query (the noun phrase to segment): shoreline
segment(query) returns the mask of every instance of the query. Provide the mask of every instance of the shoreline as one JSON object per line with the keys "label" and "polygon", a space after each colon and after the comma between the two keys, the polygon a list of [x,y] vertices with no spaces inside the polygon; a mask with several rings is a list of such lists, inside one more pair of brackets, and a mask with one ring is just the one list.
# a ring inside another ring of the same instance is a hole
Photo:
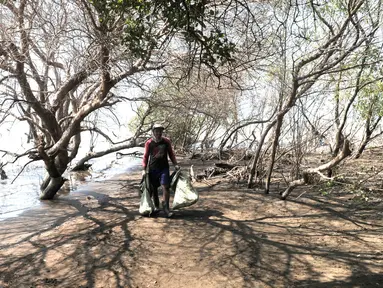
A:
{"label": "shoreline", "polygon": [[[118,179],[123,178],[125,174],[134,173],[140,170],[140,165],[137,163],[133,163],[123,170],[116,169],[120,173],[109,175],[103,172],[107,171],[109,172],[115,169],[112,165],[109,169],[105,169],[98,171],[83,171],[69,172],[67,181],[56,195],[53,200],[40,200],[39,197],[38,192],[34,193],[27,193],[27,198],[23,198],[20,194],[19,199],[21,201],[26,199],[31,202],[30,206],[24,207],[18,210],[6,211],[0,213],[0,223],[10,219],[19,217],[22,214],[34,209],[40,209],[41,206],[49,205],[49,202],[56,202],[63,199],[74,200],[77,194],[81,194],[85,190],[91,190],[90,186],[107,181],[118,181]],[[129,159],[125,157],[125,161],[129,161]],[[87,180],[86,178],[90,176]],[[92,174],[94,174],[94,178]]]}

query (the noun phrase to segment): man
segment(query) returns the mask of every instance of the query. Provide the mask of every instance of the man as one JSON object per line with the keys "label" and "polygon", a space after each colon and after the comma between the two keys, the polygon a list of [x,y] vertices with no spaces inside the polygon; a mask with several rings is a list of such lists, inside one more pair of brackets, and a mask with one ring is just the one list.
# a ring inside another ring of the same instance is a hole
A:
{"label": "man", "polygon": [[161,185],[163,192],[163,199],[162,203],[163,209],[167,217],[171,217],[173,213],[170,213],[169,204],[170,195],[169,190],[170,179],[169,170],[168,155],[174,165],[177,171],[179,168],[170,140],[162,135],[164,128],[161,124],[155,124],[152,128],[153,137],[148,140],[145,144],[145,147],[143,159],[143,169],[142,174],[144,177],[149,169],[149,179],[154,188],[153,194],[154,204],[157,210],[159,205],[157,188]]}

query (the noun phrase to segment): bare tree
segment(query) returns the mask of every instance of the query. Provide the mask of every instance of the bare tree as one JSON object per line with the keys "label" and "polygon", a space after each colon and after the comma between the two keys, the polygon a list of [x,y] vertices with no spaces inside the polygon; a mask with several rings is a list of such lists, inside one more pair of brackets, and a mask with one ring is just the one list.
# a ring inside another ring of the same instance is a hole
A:
{"label": "bare tree", "polygon": [[[81,139],[81,132],[91,129],[84,125],[86,118],[96,110],[112,106],[122,100],[117,95],[118,84],[137,75],[163,69],[175,57],[185,53],[172,44],[173,39],[184,39],[194,47],[187,52],[197,51],[206,55],[202,62],[214,68],[214,63],[220,59],[228,61],[233,44],[229,41],[224,41],[224,35],[217,38],[220,32],[213,32],[207,38],[192,24],[201,23],[205,13],[210,15],[205,6],[198,6],[198,11],[190,6],[181,7],[186,11],[193,10],[196,14],[190,14],[186,22],[174,22],[173,16],[181,17],[175,10],[164,3],[142,2],[145,7],[133,7],[117,6],[124,4],[117,0],[112,6],[110,1],[92,1],[92,4],[85,0],[45,1],[13,1],[5,0],[0,3],[3,23],[0,28],[0,68],[3,87],[13,87],[2,94],[4,117],[12,117],[28,123],[35,147],[30,151],[29,156],[33,161],[43,160],[48,175],[41,185],[41,199],[52,199],[65,180],[63,174],[71,160],[77,155]],[[135,145],[133,137],[124,147]],[[165,11],[169,11],[169,18],[163,18]]]}
{"label": "bare tree", "polygon": [[374,134],[373,134],[377,129],[379,125],[382,118],[382,113],[379,102],[381,101],[380,93],[375,94],[375,91],[370,98],[365,111],[365,118],[364,133],[363,138],[355,152],[354,158],[359,158],[362,154],[369,143],[373,140],[379,137],[383,134],[382,130]]}
{"label": "bare tree", "polygon": [[236,108],[236,104],[239,100],[237,94],[239,90],[229,87],[219,87],[217,78],[211,78],[208,70],[201,70],[196,73],[189,75],[189,79],[175,83],[174,79],[179,79],[179,71],[169,72],[166,78],[163,78],[148,95],[148,96],[139,108],[142,112],[150,110],[149,114],[142,113],[135,118],[132,122],[135,130],[138,123],[144,123],[144,127],[149,127],[153,122],[158,121],[162,122],[166,128],[166,133],[172,137],[172,141],[177,148],[188,150],[193,143],[200,142],[201,150],[210,142],[214,141],[217,132],[221,129],[226,129],[230,122],[235,120]]}
{"label": "bare tree", "polygon": [[[308,26],[305,26],[305,35],[295,38],[301,41],[301,48],[307,49],[304,54],[298,53],[300,50],[293,46],[292,62],[289,66],[291,69],[288,80],[284,87],[288,87],[288,95],[283,98],[283,102],[280,109],[273,121],[269,124],[268,129],[277,124],[277,127],[274,134],[274,140],[273,151],[275,151],[279,142],[280,130],[284,117],[295,104],[298,99],[306,96],[315,83],[322,77],[331,73],[338,73],[346,68],[340,65],[354,53],[373,36],[378,26],[370,26],[366,29],[360,19],[360,14],[365,13],[365,1],[348,1],[342,11],[336,11],[336,13],[343,12],[336,18],[330,19],[331,15],[325,15],[324,10],[319,10],[314,3],[310,3],[309,7],[305,7],[305,11],[315,19],[314,34],[319,33],[326,33],[328,36],[318,38],[315,48],[311,43],[310,48],[305,45],[309,33]],[[302,25],[303,22],[296,18],[298,14],[293,12],[299,8],[302,13],[302,6],[294,6],[289,4],[286,13],[292,17],[289,21],[282,22],[291,25]],[[252,164],[248,185],[251,186],[253,179],[258,159],[255,157]],[[269,176],[271,173],[274,161],[273,152],[269,166]],[[268,193],[268,184],[264,192]],[[285,31],[294,31],[294,29],[282,30]],[[352,67],[358,67],[357,64]]]}

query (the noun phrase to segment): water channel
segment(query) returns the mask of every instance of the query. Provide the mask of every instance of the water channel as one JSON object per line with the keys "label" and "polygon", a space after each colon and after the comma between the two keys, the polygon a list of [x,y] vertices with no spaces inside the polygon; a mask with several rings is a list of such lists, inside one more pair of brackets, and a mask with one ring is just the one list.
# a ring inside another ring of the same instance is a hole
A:
{"label": "water channel", "polygon": [[[45,174],[42,161],[41,163],[33,163],[27,166],[22,173],[18,176],[22,166],[15,166],[9,170],[5,168],[8,179],[0,181],[0,221],[16,216],[29,209],[42,205],[42,201],[39,200],[39,187]],[[135,169],[140,169],[141,158],[129,156],[117,157],[114,153],[102,157],[90,160],[89,163],[93,165],[88,172],[71,172],[64,175],[68,180],[64,186],[65,193],[58,193],[57,197],[72,197],[78,190],[91,183],[106,180],[121,174],[128,173]],[[135,151],[141,152],[138,147]]]}

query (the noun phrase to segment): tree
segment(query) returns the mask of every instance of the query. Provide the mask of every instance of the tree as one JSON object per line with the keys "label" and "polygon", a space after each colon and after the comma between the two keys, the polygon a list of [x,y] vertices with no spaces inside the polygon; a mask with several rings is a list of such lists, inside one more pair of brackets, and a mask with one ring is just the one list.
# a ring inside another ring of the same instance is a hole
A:
{"label": "tree", "polygon": [[[373,14],[375,18],[362,17],[369,14],[372,8],[368,6],[366,1],[348,1],[344,3],[327,3],[320,5],[311,2],[300,5],[287,3],[280,9],[276,8],[282,15],[286,15],[285,21],[281,22],[282,28],[287,25],[288,29],[278,29],[276,36],[282,39],[291,39],[286,51],[291,53],[287,59],[291,59],[288,66],[289,71],[288,76],[283,84],[285,93],[281,100],[277,114],[268,126],[260,140],[260,146],[269,131],[275,124],[274,138],[271,157],[269,162],[268,175],[268,184],[273,170],[276,148],[279,143],[280,133],[284,117],[296,103],[298,99],[307,96],[317,82],[325,75],[337,73],[343,70],[352,69],[349,67],[345,68],[340,65],[353,55],[373,36],[377,29],[379,21],[379,13]],[[259,155],[258,150],[252,164],[248,185],[252,185]],[[269,185],[267,184],[264,192],[268,193]],[[369,20],[374,20],[374,25],[370,25]],[[294,35],[297,31],[302,31],[298,36]],[[289,37],[283,37],[284,33],[289,33]],[[380,11],[380,7],[375,8]],[[356,64],[353,68],[358,67]]]}
{"label": "tree", "polygon": [[139,114],[131,121],[132,130],[136,130],[138,125],[144,122],[144,126],[149,129],[154,122],[162,122],[166,128],[166,132],[172,139],[173,144],[177,147],[182,149],[189,150],[191,144],[201,141],[201,150],[205,147],[209,141],[212,142],[216,136],[217,131],[226,129],[228,123],[234,119],[236,114],[236,104],[238,101],[237,91],[233,89],[218,87],[218,83],[217,79],[208,77],[209,73],[206,71],[199,71],[199,75],[192,73],[186,81],[179,81],[175,84],[171,79],[179,79],[179,71],[174,71],[169,75],[157,84],[153,90],[138,108]]}
{"label": "tree", "polygon": [[363,89],[359,96],[357,103],[357,108],[361,116],[364,121],[364,133],[363,138],[355,152],[354,157],[359,158],[367,146],[370,142],[383,134],[382,130],[374,134],[377,129],[378,128],[383,115],[382,90],[382,85],[378,77],[374,77],[370,81],[371,84]]}
{"label": "tree", "polygon": [[[13,117],[29,124],[31,137],[35,145],[28,154],[32,161],[43,160],[48,174],[41,185],[41,199],[52,199],[65,180],[63,174],[72,159],[76,157],[81,141],[81,132],[88,130],[83,124],[85,119],[93,112],[106,107],[111,107],[124,98],[118,96],[118,84],[140,74],[163,69],[166,65],[170,65],[174,57],[188,59],[195,64],[198,60],[212,68],[220,61],[231,61],[230,54],[235,47],[213,23],[205,23],[205,17],[212,20],[224,17],[216,5],[205,6],[204,2],[152,1],[103,1],[67,0],[58,2],[45,0],[37,1],[12,1],[4,0],[0,5],[2,20],[0,28],[0,63],[2,91],[2,118]],[[135,146],[135,138],[131,138],[124,147]],[[181,40],[189,46],[175,45]]]}

